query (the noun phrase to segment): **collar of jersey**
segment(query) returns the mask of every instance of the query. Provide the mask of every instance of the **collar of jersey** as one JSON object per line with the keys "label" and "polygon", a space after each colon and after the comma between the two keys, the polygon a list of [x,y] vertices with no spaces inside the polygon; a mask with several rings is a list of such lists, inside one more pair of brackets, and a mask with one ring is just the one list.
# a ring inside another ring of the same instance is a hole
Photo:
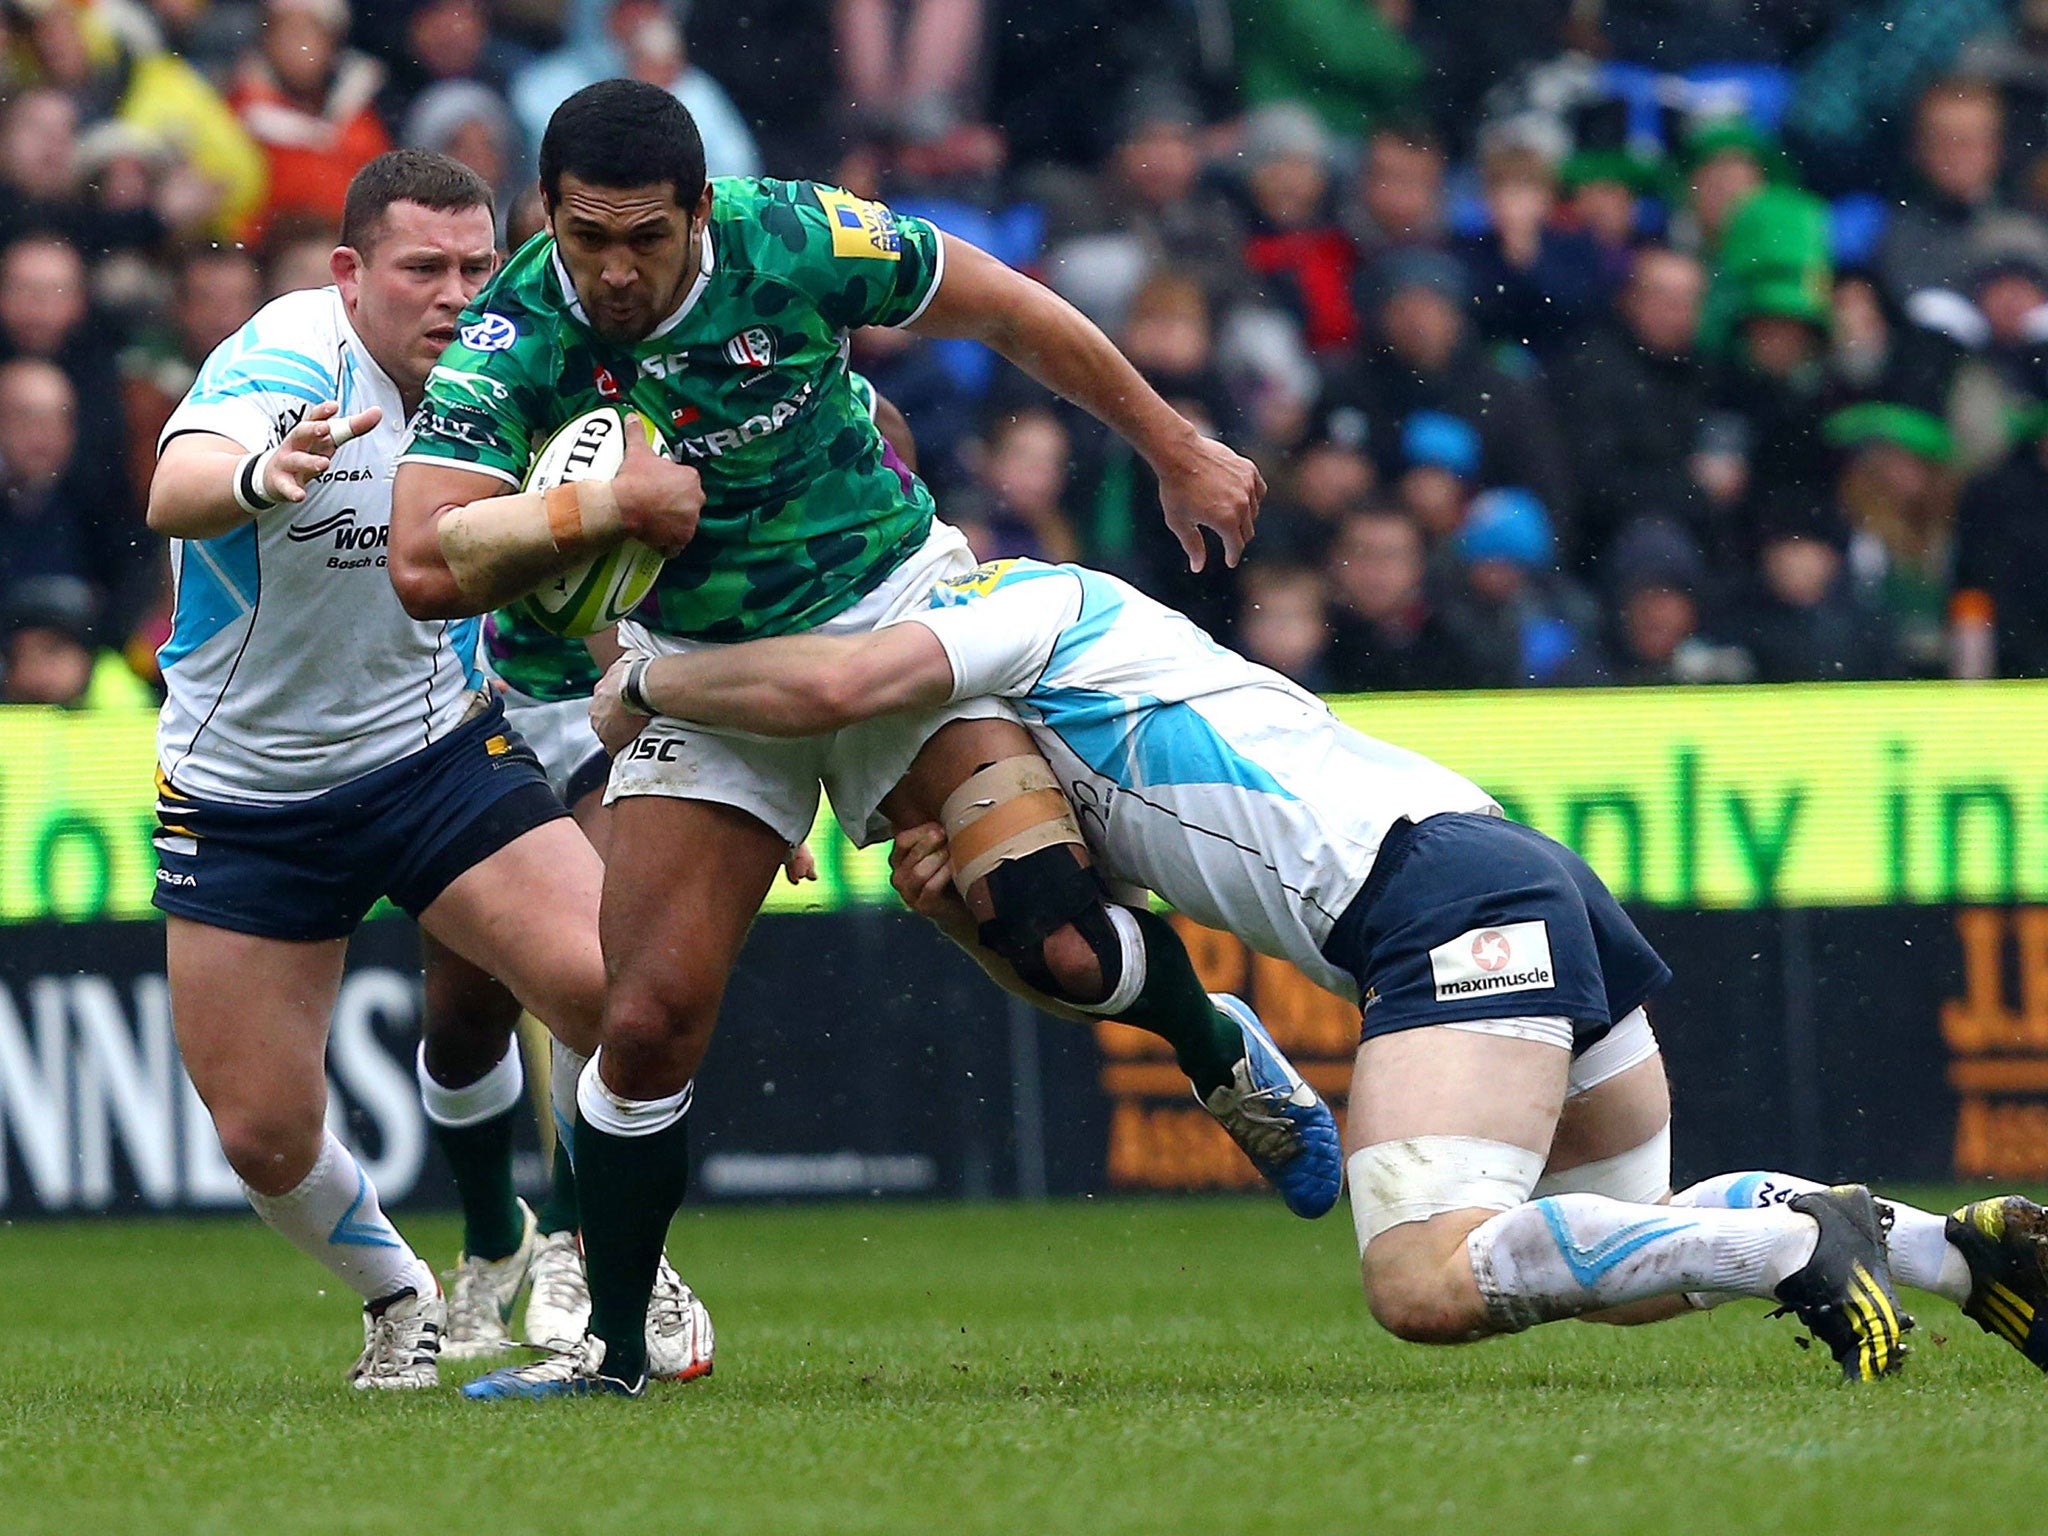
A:
{"label": "collar of jersey", "polygon": [[[652,340],[666,334],[677,326],[690,312],[705,290],[716,264],[708,223],[700,231],[700,270],[678,307],[651,332],[645,340]],[[566,267],[560,258],[558,246],[550,249],[550,258],[557,281],[570,312],[578,321],[588,327],[590,323]]]}

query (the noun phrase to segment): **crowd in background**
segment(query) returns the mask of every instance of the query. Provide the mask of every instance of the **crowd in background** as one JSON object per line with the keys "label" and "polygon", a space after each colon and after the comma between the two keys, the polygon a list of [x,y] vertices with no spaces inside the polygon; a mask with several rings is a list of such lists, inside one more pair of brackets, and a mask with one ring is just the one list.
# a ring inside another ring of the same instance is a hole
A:
{"label": "crowd in background", "polygon": [[978,348],[890,331],[857,334],[853,360],[909,417],[938,506],[985,554],[1079,560],[1123,574],[1258,659],[1321,691],[2048,674],[2048,0],[902,0],[279,0],[5,0],[0,6],[0,699],[43,703],[147,699],[170,607],[162,548],[141,520],[157,432],[208,352],[272,294],[325,283],[344,187],[362,162],[399,143],[446,151],[497,185],[508,246],[540,227],[532,154],[553,106],[588,81],[625,73],[672,89],[702,126],[710,172],[827,180],[926,217],[1042,278],[1098,321],[1177,408],[1260,463],[1273,490],[1243,565],[1193,576],[1158,514],[1156,481],[1125,444]]}

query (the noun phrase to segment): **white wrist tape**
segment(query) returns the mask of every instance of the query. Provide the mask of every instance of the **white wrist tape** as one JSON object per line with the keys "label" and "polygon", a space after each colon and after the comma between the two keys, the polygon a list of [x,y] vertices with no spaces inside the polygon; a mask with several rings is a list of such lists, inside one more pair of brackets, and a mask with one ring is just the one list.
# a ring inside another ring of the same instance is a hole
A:
{"label": "white wrist tape", "polygon": [[266,486],[267,470],[277,451],[276,446],[243,456],[237,463],[232,482],[233,499],[244,512],[253,517],[271,509],[279,503],[268,494]]}

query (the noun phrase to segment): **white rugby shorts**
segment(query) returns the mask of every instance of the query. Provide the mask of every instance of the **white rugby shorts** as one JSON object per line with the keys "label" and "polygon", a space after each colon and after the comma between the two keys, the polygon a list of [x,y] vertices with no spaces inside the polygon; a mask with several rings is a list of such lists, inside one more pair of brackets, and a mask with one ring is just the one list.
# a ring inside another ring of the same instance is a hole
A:
{"label": "white rugby shorts", "polygon": [[[825,737],[771,739],[662,718],[653,719],[614,762],[605,803],[629,796],[660,795],[729,805],[752,814],[792,845],[808,835],[815,819],[821,782],[845,835],[861,846],[888,838],[890,829],[877,807],[901,779],[923,745],[940,727],[956,719],[1016,718],[1003,701],[985,698],[876,718]],[[925,543],[853,607],[807,632],[824,635],[858,634],[875,630],[922,605],[937,583],[970,572],[977,563],[961,532],[935,519]],[[630,656],[690,653],[707,643],[653,634],[635,622],[620,624],[618,638]]]}

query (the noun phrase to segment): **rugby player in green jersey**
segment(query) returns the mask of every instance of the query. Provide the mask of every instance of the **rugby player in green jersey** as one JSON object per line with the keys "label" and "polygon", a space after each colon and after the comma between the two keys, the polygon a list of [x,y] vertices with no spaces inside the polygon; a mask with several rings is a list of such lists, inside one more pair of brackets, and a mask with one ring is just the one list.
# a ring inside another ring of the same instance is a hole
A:
{"label": "rugby player in green jersey", "polygon": [[[671,557],[651,596],[619,631],[627,655],[643,658],[767,634],[870,630],[918,604],[935,583],[973,568],[963,538],[934,519],[930,494],[886,449],[847,382],[845,335],[872,323],[982,341],[1128,438],[1158,473],[1164,515],[1199,570],[1208,528],[1233,563],[1252,531],[1264,486],[1254,466],[1176,415],[1090,322],[1047,290],[924,222],[812,183],[705,178],[696,127],[672,96],[636,82],[607,81],[576,93],[551,118],[539,156],[549,232],[526,245],[471,308],[430,382],[394,481],[390,574],[406,610],[422,617],[489,611],[631,536]],[[1334,1125],[1260,1032],[1211,1006],[1170,927],[1105,901],[1069,812],[1017,721],[1000,703],[974,700],[806,741],[768,741],[654,721],[615,765],[607,794],[615,809],[601,920],[610,982],[599,1054],[581,1076],[573,1135],[592,1308],[590,1334],[575,1351],[471,1384],[473,1397],[638,1391],[644,1376],[640,1327],[666,1228],[688,1184],[684,1117],[732,963],[773,877],[812,821],[822,780],[844,827],[862,843],[935,819],[981,859],[973,890],[984,941],[1047,994],[1167,1037],[1204,1101],[1301,1210],[1335,1202]],[[637,435],[614,479],[520,492],[536,444],[565,421],[610,401],[637,408],[656,423],[674,460],[656,455]]]}

